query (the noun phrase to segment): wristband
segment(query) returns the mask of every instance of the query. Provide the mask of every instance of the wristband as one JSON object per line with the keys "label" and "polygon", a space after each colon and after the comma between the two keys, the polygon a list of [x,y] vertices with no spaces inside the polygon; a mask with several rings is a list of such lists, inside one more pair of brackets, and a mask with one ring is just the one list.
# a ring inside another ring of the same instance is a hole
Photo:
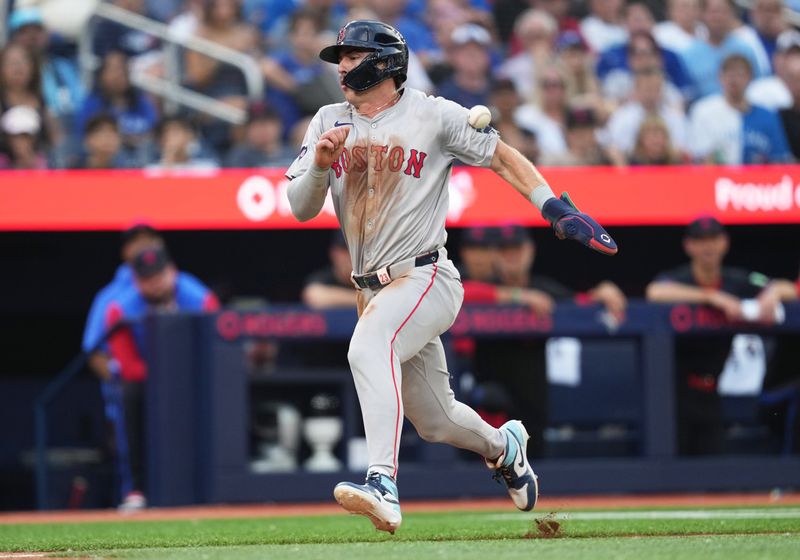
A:
{"label": "wristband", "polygon": [[549,185],[545,181],[532,190],[529,200],[541,211],[547,201],[555,196]]}

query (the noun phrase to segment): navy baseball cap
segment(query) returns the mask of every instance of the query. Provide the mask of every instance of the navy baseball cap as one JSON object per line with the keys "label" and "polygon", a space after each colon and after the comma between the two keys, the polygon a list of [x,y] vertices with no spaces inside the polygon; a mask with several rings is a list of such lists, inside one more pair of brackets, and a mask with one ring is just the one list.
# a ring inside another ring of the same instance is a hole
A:
{"label": "navy baseball cap", "polygon": [[164,270],[172,261],[166,249],[161,246],[153,246],[145,249],[135,255],[131,264],[131,266],[136,276],[140,278],[148,278],[153,276]]}
{"label": "navy baseball cap", "polygon": [[519,246],[531,240],[528,230],[524,226],[514,224],[512,225],[506,225],[499,228],[498,227],[499,245],[503,247],[514,246]]}
{"label": "navy baseball cap", "polygon": [[461,243],[462,246],[478,247],[490,247],[499,245],[500,238],[498,228],[486,226],[474,226],[466,229],[462,234]]}
{"label": "navy baseball cap", "polygon": [[686,231],[686,237],[695,239],[700,238],[713,237],[727,233],[725,227],[715,218],[709,215],[705,215],[697,218],[688,225]]}

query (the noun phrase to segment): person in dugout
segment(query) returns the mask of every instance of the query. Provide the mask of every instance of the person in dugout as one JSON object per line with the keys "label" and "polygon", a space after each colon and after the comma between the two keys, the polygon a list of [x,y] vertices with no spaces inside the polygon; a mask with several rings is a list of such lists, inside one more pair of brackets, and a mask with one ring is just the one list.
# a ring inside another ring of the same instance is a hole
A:
{"label": "person in dugout", "polygon": [[[553,278],[532,271],[536,252],[534,241],[525,227],[515,224],[488,228],[479,227],[467,229],[462,240],[462,274],[466,303],[517,304],[527,306],[534,313],[542,317],[550,317],[558,303],[572,302],[583,305],[598,303],[603,305],[616,323],[624,320],[627,299],[620,289],[611,281],[604,281],[584,292],[577,292]],[[523,421],[531,437],[528,446],[528,456],[532,458],[541,457],[545,451],[544,432],[547,421],[547,386],[545,354],[546,339],[538,337],[521,340],[487,339],[474,341],[473,363],[478,381],[500,384],[510,398],[512,406],[510,413]]]}
{"label": "person in dugout", "polygon": [[[730,246],[730,241],[726,228],[713,216],[703,215],[692,221],[687,227],[683,240],[683,248],[689,259],[688,263],[659,274],[646,288],[646,299],[651,302],[695,304],[714,308],[729,321],[755,320],[774,322],[778,299],[772,296],[779,284],[760,273],[722,265]],[[677,336],[675,347],[675,362],[677,389],[677,426],[678,452],[683,455],[701,455],[718,454],[724,452],[724,422],[721,398],[717,390],[718,380],[730,352],[733,333],[699,336]],[[757,298],[758,306],[757,317],[744,317],[743,300]]]}
{"label": "person in dugout", "polygon": [[122,501],[119,509],[130,511],[146,508],[145,483],[143,474],[144,442],[144,383],[147,378],[143,326],[139,319],[150,313],[171,313],[183,311],[212,312],[219,309],[219,302],[211,290],[196,279],[178,271],[164,245],[147,246],[132,257],[130,267],[132,271],[133,284],[118,291],[105,307],[103,314],[105,330],[113,330],[107,342],[109,357],[107,362],[111,399],[115,406],[106,406],[114,428],[116,456]]}

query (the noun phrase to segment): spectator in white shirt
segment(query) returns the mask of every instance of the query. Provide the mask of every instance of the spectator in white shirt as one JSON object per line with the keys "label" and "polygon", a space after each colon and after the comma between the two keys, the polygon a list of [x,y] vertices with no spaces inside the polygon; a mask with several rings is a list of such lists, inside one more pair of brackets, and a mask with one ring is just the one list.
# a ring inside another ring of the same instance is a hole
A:
{"label": "spectator in white shirt", "polygon": [[698,161],[730,165],[778,163],[792,160],[782,123],[774,112],[749,103],[745,96],[746,88],[752,79],[753,73],[749,60],[742,55],[734,54],[724,59],[720,73],[723,93],[711,95],[698,101],[692,108],[690,116],[691,124],[692,155]]}
{"label": "spectator in white shirt", "polygon": [[800,52],[800,33],[796,30],[792,29],[782,32],[776,42],[776,49],[772,57],[772,62],[775,74],[759,78],[750,83],[746,92],[747,99],[751,104],[758,105],[774,111],[787,108],[793,105],[792,95],[786,84],[786,60],[790,52]]}
{"label": "spectator in white shirt", "polygon": [[590,15],[583,18],[580,24],[581,33],[593,52],[598,53],[616,44],[623,42],[627,39],[627,32],[623,24],[623,0],[589,0]]}
{"label": "spectator in white shirt", "polygon": [[515,35],[521,42],[523,50],[505,61],[497,71],[497,78],[507,78],[512,80],[517,91],[523,99],[530,100],[536,88],[537,73],[542,66],[551,62],[555,57],[555,46],[558,29],[558,22],[549,14],[541,10],[532,9],[524,12],[518,17],[514,27]]}
{"label": "spectator in white shirt", "polygon": [[700,0],[669,0],[667,6],[668,19],[655,25],[653,33],[660,46],[671,50],[682,56],[688,49],[706,35],[707,31],[700,19]]}
{"label": "spectator in white shirt", "polygon": [[563,154],[567,149],[564,133],[569,100],[567,95],[565,74],[559,65],[551,64],[541,69],[537,86],[536,102],[524,104],[518,108],[514,115],[515,120],[520,127],[535,132],[542,155]]}
{"label": "spectator in white shirt", "polygon": [[659,115],[669,129],[671,141],[677,149],[685,151],[687,144],[687,120],[685,114],[665,100],[665,81],[663,71],[657,66],[638,70],[635,74],[634,87],[634,98],[621,106],[612,114],[603,133],[603,141],[616,161],[627,160],[630,156],[635,145],[636,136],[641,124],[648,115]]}

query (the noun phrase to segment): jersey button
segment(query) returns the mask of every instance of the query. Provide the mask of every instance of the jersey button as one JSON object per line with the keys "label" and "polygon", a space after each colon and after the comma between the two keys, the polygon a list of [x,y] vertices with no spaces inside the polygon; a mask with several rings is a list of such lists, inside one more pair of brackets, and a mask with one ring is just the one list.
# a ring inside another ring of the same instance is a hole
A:
{"label": "jersey button", "polygon": [[367,227],[370,229],[372,229],[374,224],[373,220],[371,219],[367,221]]}
{"label": "jersey button", "polygon": [[370,187],[368,190],[368,195],[369,197],[373,197],[374,195],[374,188]]}
{"label": "jersey button", "polygon": [[371,128],[375,129],[376,127],[377,129],[377,125],[376,123],[372,123],[371,126]]}

